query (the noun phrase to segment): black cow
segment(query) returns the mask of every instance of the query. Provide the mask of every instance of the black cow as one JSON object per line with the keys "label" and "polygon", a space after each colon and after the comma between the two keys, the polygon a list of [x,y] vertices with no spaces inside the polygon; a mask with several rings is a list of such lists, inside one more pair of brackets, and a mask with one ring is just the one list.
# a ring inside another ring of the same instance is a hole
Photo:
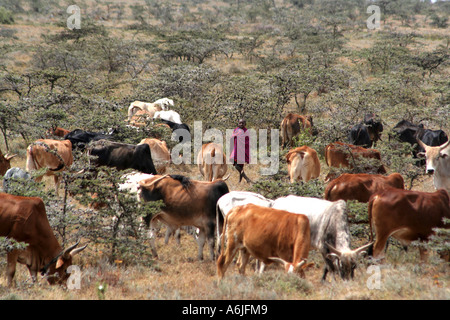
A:
{"label": "black cow", "polygon": [[151,151],[148,144],[134,145],[115,142],[107,140],[98,140],[91,143],[88,148],[88,154],[97,157],[93,162],[95,166],[105,166],[114,167],[120,170],[130,169],[131,168],[147,174],[157,174],[151,155]]}
{"label": "black cow", "polygon": [[[414,158],[418,158],[418,153],[426,151],[422,147],[417,144],[417,139],[419,139],[429,146],[439,146],[443,144],[448,141],[448,136],[444,131],[440,130],[433,130],[424,128],[423,124],[414,124],[406,120],[401,120],[393,129],[396,138],[402,142],[406,142],[414,147],[412,152]],[[424,165],[426,161],[422,160],[417,163],[423,165]]]}
{"label": "black cow", "polygon": [[349,143],[353,145],[362,146],[366,148],[371,148],[372,146],[372,140],[371,140],[367,126],[362,123],[356,125],[351,128],[348,137]]}
{"label": "black cow", "polygon": [[373,113],[369,113],[364,116],[364,120],[363,121],[364,123],[367,127],[370,138],[371,142],[372,141],[373,145],[376,145],[377,141],[382,139],[381,138],[381,134],[383,131],[383,125],[381,121],[378,116]]}
{"label": "black cow", "polygon": [[84,150],[89,143],[89,142],[93,141],[97,141],[102,139],[106,139],[107,140],[112,139],[112,135],[103,134],[103,133],[85,131],[80,129],[75,129],[63,137],[65,138],[63,139],[70,140],[72,144],[72,149],[75,149]]}
{"label": "black cow", "polygon": [[172,139],[179,142],[183,142],[183,138],[189,136],[190,138],[190,129],[188,125],[184,123],[180,124],[170,121],[162,119],[161,118],[161,122],[168,125],[172,131],[175,135]]}

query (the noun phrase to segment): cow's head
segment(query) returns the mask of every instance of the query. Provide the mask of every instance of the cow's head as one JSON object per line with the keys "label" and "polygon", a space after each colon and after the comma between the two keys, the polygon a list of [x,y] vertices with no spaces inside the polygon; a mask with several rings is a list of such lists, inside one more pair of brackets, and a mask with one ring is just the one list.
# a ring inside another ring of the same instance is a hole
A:
{"label": "cow's head", "polygon": [[[448,163],[450,163],[449,159],[450,153],[450,148],[448,148],[450,145],[450,140],[440,146],[435,147],[431,147],[425,144],[419,139],[417,139],[418,145],[425,149],[425,153],[421,152],[419,156],[426,156],[426,172],[429,174],[433,174],[439,168],[443,168]],[[446,166],[450,166],[449,164]]]}
{"label": "cow's head", "polygon": [[64,284],[69,277],[70,274],[67,272],[67,268],[72,264],[72,260],[75,255],[85,249],[88,245],[78,248],[79,240],[76,244],[62,251],[59,255],[54,258],[45,266],[41,270],[41,274],[46,276],[49,284]]}
{"label": "cow's head", "polygon": [[163,198],[161,193],[158,187],[157,188],[157,183],[162,180],[168,176],[168,174],[166,174],[161,176],[157,175],[153,177],[139,181],[138,191],[139,197],[145,201],[157,201],[162,199]]}
{"label": "cow's head", "polygon": [[342,279],[347,280],[353,279],[354,275],[354,270],[356,269],[358,260],[373,244],[372,242],[354,250],[340,251],[327,243],[326,244],[331,253],[326,256],[331,260],[335,267],[338,271]]}
{"label": "cow's head", "polygon": [[15,157],[16,155],[17,154],[10,155],[8,152],[4,157],[0,150],[0,175],[4,175],[8,169],[12,168],[11,167],[10,163],[11,159]]}

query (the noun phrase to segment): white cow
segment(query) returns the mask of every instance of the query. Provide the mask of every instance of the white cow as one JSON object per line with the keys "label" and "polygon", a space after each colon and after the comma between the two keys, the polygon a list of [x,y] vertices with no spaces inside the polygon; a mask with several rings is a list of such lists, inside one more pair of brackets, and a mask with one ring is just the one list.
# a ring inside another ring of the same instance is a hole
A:
{"label": "white cow", "polygon": [[425,149],[426,163],[426,172],[434,175],[433,178],[434,185],[436,189],[444,189],[450,193],[450,140],[440,146],[433,147],[425,145],[422,141],[418,139],[418,142],[421,147]]}
{"label": "white cow", "polygon": [[155,112],[153,118],[156,119],[161,119],[173,122],[178,124],[182,124],[180,115],[175,111],[171,110],[164,110]]}
{"label": "white cow", "polygon": [[307,216],[310,222],[311,242],[311,249],[316,249],[321,253],[325,262],[324,272],[321,281],[325,281],[328,272],[338,273],[342,279],[349,279],[353,278],[354,272],[359,255],[369,248],[373,244],[370,243],[354,250],[350,248],[350,234],[346,210],[346,203],[343,199],[333,202],[316,198],[302,197],[292,195],[274,200],[272,208],[284,210],[294,213],[303,214]]}
{"label": "white cow", "polygon": [[[273,203],[273,200],[268,199],[261,195],[256,193],[244,191],[232,191],[220,197],[216,204],[216,216],[217,236],[217,240],[219,244],[220,242],[221,236],[219,228],[219,214],[222,214],[224,221],[227,214],[235,207],[243,205],[250,203],[261,206],[267,207],[271,207]],[[224,229],[222,234],[225,234]]]}
{"label": "white cow", "polygon": [[163,99],[159,99],[152,103],[139,101],[135,101],[131,103],[128,109],[128,120],[131,120],[132,116],[138,111],[141,110],[146,112],[150,117],[154,116],[155,112],[163,110],[168,110],[168,107],[174,105],[173,100],[166,98],[161,98]]}

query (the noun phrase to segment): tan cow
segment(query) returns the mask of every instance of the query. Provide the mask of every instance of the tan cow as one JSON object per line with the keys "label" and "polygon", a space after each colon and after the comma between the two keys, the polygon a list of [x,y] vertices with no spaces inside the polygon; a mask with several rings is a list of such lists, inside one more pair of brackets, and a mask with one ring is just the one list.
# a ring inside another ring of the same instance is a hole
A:
{"label": "tan cow", "polygon": [[208,143],[203,145],[200,151],[197,156],[197,162],[199,170],[205,181],[212,181],[223,178],[226,173],[228,168],[225,155],[221,146],[217,144],[213,143]]}
{"label": "tan cow", "polygon": [[173,106],[174,105],[173,100],[167,98],[163,98],[151,103],[139,101],[135,101],[131,103],[128,109],[128,120],[130,121],[132,117],[136,112],[140,110],[147,111],[149,114],[150,118],[154,118],[153,117],[156,111],[167,110],[168,105],[169,106]]}
{"label": "tan cow", "polygon": [[49,176],[53,175],[54,177],[56,195],[58,195],[59,182],[59,173],[69,167],[73,164],[72,143],[68,140],[58,141],[60,140],[44,139],[39,139],[28,146],[27,153],[26,170],[30,172],[34,170],[38,170],[42,168],[48,168],[45,174],[35,178],[37,182],[41,181],[44,175]]}
{"label": "tan cow", "polygon": [[165,173],[170,164],[171,160],[171,156],[168,148],[166,142],[158,139],[152,138],[147,138],[141,140],[139,144],[145,143],[149,145],[151,152],[152,159],[156,170],[159,175]]}
{"label": "tan cow", "polygon": [[[306,267],[306,260],[308,256],[310,248],[310,226],[308,218],[304,215],[291,213],[287,211],[264,207],[250,203],[245,205],[234,207],[226,216],[223,229],[225,233],[221,241],[221,254],[217,261],[217,270],[219,278],[223,278],[226,270],[239,250],[241,251],[242,256],[239,272],[243,275],[250,255],[261,261],[265,264],[273,263],[274,261],[283,263],[287,272],[291,272],[298,271],[302,277],[304,275],[303,267]],[[226,238],[227,243],[226,250],[224,247]]]}
{"label": "tan cow", "polygon": [[47,277],[49,284],[65,284],[65,280],[69,278],[69,274],[66,270],[72,263],[72,257],[87,247],[74,248],[78,245],[78,243],[64,250],[58,242],[50,225],[46,213],[45,206],[41,198],[33,197],[24,197],[0,193],[0,237],[7,237],[13,239],[18,242],[23,242],[29,245],[23,250],[12,250],[7,252],[7,269],[6,274],[8,286],[12,286],[17,262],[27,265],[34,283],[37,279],[37,274],[40,272]]}
{"label": "tan cow", "polygon": [[307,129],[312,130],[312,116],[304,116],[292,113],[290,113],[281,121],[281,129],[282,147],[284,148],[288,143],[292,148],[293,144],[293,138],[297,135],[303,130]]}
{"label": "tan cow", "polygon": [[291,183],[302,180],[306,182],[312,179],[318,178],[320,174],[320,164],[317,152],[313,149],[307,146],[303,146],[290,150],[286,156],[288,171]]}

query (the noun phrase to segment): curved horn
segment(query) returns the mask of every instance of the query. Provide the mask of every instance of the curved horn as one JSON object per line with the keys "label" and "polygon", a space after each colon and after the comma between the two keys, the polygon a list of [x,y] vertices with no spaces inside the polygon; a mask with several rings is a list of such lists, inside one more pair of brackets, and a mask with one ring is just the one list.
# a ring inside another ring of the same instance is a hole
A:
{"label": "curved horn", "polygon": [[447,147],[448,145],[449,147],[450,141],[449,139],[448,141],[439,147],[440,148],[439,151],[441,151]]}
{"label": "curved horn", "polygon": [[371,242],[352,251],[356,254],[359,254],[368,249],[374,244],[374,240],[373,242]]}
{"label": "curved horn", "polygon": [[71,250],[69,254],[73,257],[74,256],[78,253],[84,250],[88,245],[87,243],[86,245],[83,246],[83,247],[72,249],[74,250]]}
{"label": "curved horn", "polygon": [[63,258],[68,259],[70,256],[72,250],[77,247],[80,241],[79,239],[75,244],[64,250],[63,255],[62,253]]}
{"label": "curved horn", "polygon": [[272,261],[281,263],[285,267],[290,264],[286,261],[278,257],[268,257],[269,260],[273,260]]}
{"label": "curved horn", "polygon": [[422,142],[418,137],[416,140],[418,142],[419,146],[426,150],[426,149],[428,146]]}
{"label": "curved horn", "polygon": [[339,256],[340,257],[342,253],[342,252],[338,250],[328,243],[326,241],[325,244],[329,249],[331,252]]}
{"label": "curved horn", "polygon": [[4,157],[7,161],[8,159],[8,161],[17,156],[17,154],[9,155],[9,153],[7,153]]}
{"label": "curved horn", "polygon": [[229,173],[226,177],[221,180],[225,181],[229,178],[231,174]]}

